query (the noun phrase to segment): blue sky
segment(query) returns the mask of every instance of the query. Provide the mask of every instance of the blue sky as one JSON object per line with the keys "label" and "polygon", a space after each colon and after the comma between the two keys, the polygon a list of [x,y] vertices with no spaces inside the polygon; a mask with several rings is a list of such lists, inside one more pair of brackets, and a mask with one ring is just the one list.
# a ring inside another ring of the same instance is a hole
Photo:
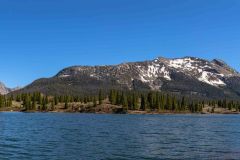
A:
{"label": "blue sky", "polygon": [[148,59],[152,59],[159,56],[170,57],[196,56],[208,59],[218,58],[222,59],[239,71],[240,69],[240,23],[239,19],[240,15],[240,0],[234,0],[140,0],[57,0],[0,0],[0,80],[10,87],[19,86],[23,86],[40,77],[49,77],[54,75],[60,70],[68,66],[77,65],[91,65],[114,64],[130,61],[139,61]]}

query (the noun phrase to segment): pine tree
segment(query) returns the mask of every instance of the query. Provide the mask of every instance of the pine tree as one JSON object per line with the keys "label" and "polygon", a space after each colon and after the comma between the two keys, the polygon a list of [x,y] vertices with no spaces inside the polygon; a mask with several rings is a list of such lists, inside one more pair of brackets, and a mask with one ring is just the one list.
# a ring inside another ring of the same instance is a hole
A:
{"label": "pine tree", "polygon": [[42,105],[41,109],[42,111],[46,111],[47,109],[46,99],[43,97],[42,100]]}
{"label": "pine tree", "polygon": [[234,101],[232,101],[228,103],[228,110],[232,110],[234,105],[233,102]]}
{"label": "pine tree", "polygon": [[160,107],[163,111],[165,108],[165,96],[161,94],[160,99]]}
{"label": "pine tree", "polygon": [[32,110],[36,110],[36,103],[35,99],[33,99],[31,108]]}
{"label": "pine tree", "polygon": [[144,111],[146,110],[146,100],[145,95],[142,94],[141,97],[141,102],[140,109]]}
{"label": "pine tree", "polygon": [[156,97],[155,105],[159,112],[161,109],[160,105],[160,101],[159,92],[158,94],[157,92]]}
{"label": "pine tree", "polygon": [[132,98],[133,100],[132,95],[133,94],[128,94],[127,98],[128,104],[128,106],[129,110],[133,110],[133,105]]}
{"label": "pine tree", "polygon": [[16,101],[19,102],[21,102],[21,96],[19,95],[16,96]]}
{"label": "pine tree", "polygon": [[186,103],[185,96],[183,96],[181,102],[181,110],[185,110],[186,108]]}
{"label": "pine tree", "polygon": [[0,108],[3,107],[4,107],[4,103],[3,96],[0,95]]}
{"label": "pine tree", "polygon": [[154,107],[154,101],[153,96],[153,92],[150,92],[148,95],[148,103],[150,108],[153,109]]}
{"label": "pine tree", "polygon": [[69,106],[67,101],[65,101],[64,105],[64,109],[68,109]]}
{"label": "pine tree", "polygon": [[58,105],[59,101],[57,96],[54,96],[54,105]]}
{"label": "pine tree", "polygon": [[171,107],[172,111],[175,111],[177,107],[177,104],[175,96],[172,98],[172,109]]}
{"label": "pine tree", "polygon": [[54,111],[55,109],[55,102],[53,101],[51,101],[51,111]]}
{"label": "pine tree", "polygon": [[121,104],[123,108],[123,109],[127,111],[128,109],[128,104],[127,99],[124,93],[125,92],[122,92],[121,97]]}
{"label": "pine tree", "polygon": [[111,104],[115,104],[115,97],[114,90],[110,90],[109,99],[109,100]]}
{"label": "pine tree", "polygon": [[97,107],[97,101],[95,96],[93,99],[93,107]]}
{"label": "pine tree", "polygon": [[119,92],[117,90],[115,100],[115,105],[120,105],[120,97],[121,99]]}
{"label": "pine tree", "polygon": [[30,97],[27,93],[24,97],[23,103],[23,107],[27,110],[31,110],[31,102]]}
{"label": "pine tree", "polygon": [[98,97],[99,101],[99,105],[101,105],[103,102],[103,97],[102,90],[99,90],[99,96]]}
{"label": "pine tree", "polygon": [[227,108],[227,101],[228,100],[224,99],[222,105],[223,108]]}
{"label": "pine tree", "polygon": [[172,107],[172,102],[171,97],[167,94],[166,107],[164,107],[168,110],[170,110],[171,105]]}
{"label": "pine tree", "polygon": [[137,110],[138,108],[138,98],[136,94],[134,93],[133,92],[132,98],[133,110]]}

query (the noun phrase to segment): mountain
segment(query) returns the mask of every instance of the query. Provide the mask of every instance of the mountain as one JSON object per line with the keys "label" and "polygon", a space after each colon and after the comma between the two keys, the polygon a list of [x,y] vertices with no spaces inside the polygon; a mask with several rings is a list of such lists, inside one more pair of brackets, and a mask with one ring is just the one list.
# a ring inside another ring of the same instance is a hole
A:
{"label": "mountain", "polygon": [[5,86],[1,81],[0,83],[0,95],[4,95],[9,93],[10,91],[10,89]]}
{"label": "mountain", "polygon": [[13,92],[21,89],[21,87],[9,88],[5,86],[1,81],[0,83],[0,95],[5,95],[11,92]]}
{"label": "mountain", "polygon": [[75,66],[63,69],[58,74],[53,77],[49,78],[38,79],[31,84],[17,92],[17,93],[38,91],[49,95],[78,94],[94,94],[100,89],[108,90],[113,88],[117,89],[136,90],[155,90],[180,94],[214,98],[222,98],[226,97],[231,98],[240,98],[240,74],[235,70],[226,64],[224,61],[217,59],[210,61],[193,57],[189,57],[170,59],[160,57],[153,60],[140,62],[133,62],[116,65],[96,66]]}

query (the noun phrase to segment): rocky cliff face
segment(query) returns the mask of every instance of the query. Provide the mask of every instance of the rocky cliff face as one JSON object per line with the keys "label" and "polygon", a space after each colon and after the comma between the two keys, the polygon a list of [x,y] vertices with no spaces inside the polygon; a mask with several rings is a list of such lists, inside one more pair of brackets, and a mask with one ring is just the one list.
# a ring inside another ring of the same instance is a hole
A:
{"label": "rocky cliff face", "polygon": [[40,79],[34,82],[20,91],[23,92],[29,92],[38,91],[49,94],[70,94],[93,93],[100,88],[105,89],[116,88],[120,89],[139,90],[156,90],[168,92],[172,92],[178,94],[182,94],[202,96],[216,98],[225,97],[240,98],[240,74],[225,63],[223,61],[215,59],[212,61],[208,61],[203,59],[192,57],[187,57],[175,59],[168,59],[160,57],[150,61],[126,63],[117,65],[103,66],[75,66],[64,69],[55,76],[48,79]]}
{"label": "rocky cliff face", "polygon": [[1,81],[0,83],[0,94],[3,95],[4,95],[10,92],[10,89],[5,86]]}

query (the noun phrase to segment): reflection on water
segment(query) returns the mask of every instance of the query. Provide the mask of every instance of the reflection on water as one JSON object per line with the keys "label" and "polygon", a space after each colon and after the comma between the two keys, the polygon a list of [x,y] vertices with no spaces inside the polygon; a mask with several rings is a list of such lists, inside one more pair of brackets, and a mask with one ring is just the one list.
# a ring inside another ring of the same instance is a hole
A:
{"label": "reflection on water", "polygon": [[188,159],[239,159],[240,155],[240,116],[236,115],[108,115],[86,114],[52,113],[0,113],[0,159],[89,159]]}

